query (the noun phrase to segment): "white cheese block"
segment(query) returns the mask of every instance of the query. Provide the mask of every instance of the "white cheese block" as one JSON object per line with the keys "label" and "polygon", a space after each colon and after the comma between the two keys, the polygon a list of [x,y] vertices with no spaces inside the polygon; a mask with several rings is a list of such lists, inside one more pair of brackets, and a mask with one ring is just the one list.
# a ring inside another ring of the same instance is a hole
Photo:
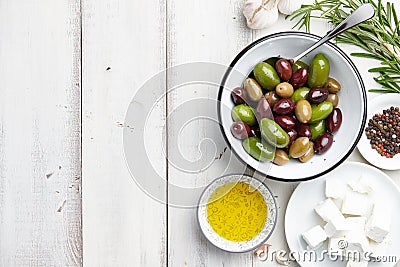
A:
{"label": "white cheese block", "polygon": [[368,261],[361,259],[360,260],[354,259],[349,259],[347,263],[346,267],[367,267],[368,265]]}
{"label": "white cheese block", "polygon": [[338,198],[336,199],[332,199],[332,200],[339,210],[341,210],[343,201],[343,198]]}
{"label": "white cheese block", "polygon": [[362,216],[368,216],[371,212],[372,205],[371,200],[368,196],[368,195],[352,191],[347,191],[342,204],[341,211],[342,213],[347,215]]}
{"label": "white cheese block", "polygon": [[327,238],[327,236],[325,232],[320,225],[317,225],[315,226],[304,233],[302,235],[303,239],[305,240],[308,245],[310,249],[315,249],[319,247]]}
{"label": "white cheese block", "polygon": [[379,243],[374,241],[370,240],[369,245],[370,243],[370,251],[368,251],[372,254],[370,256],[373,258],[381,257],[382,258],[384,256],[388,256],[388,249],[391,245],[391,234],[389,233],[387,237],[383,240],[385,241]]}
{"label": "white cheese block", "polygon": [[330,179],[326,179],[325,190],[325,194],[327,198],[339,199],[343,199],[345,193],[347,188],[346,184],[340,180],[336,178],[328,178]]}
{"label": "white cheese block", "polygon": [[379,243],[383,241],[390,231],[391,219],[391,211],[389,207],[381,202],[375,203],[371,217],[368,220],[366,226],[366,233],[369,238]]}
{"label": "white cheese block", "polygon": [[357,180],[353,180],[348,182],[348,184],[353,191],[364,194],[369,194],[373,192],[373,190],[372,186],[369,182],[368,179],[362,176]]}
{"label": "white cheese block", "polygon": [[353,231],[359,231],[363,232],[365,231],[365,227],[367,220],[367,218],[362,216],[358,216],[356,217],[348,217],[345,219],[347,223],[348,228]]}
{"label": "white cheese block", "polygon": [[345,253],[346,258],[351,259],[363,259],[363,258],[370,250],[369,241],[363,232],[359,231],[350,231],[347,235],[346,237],[347,245]]}
{"label": "white cheese block", "polygon": [[345,241],[344,242],[345,238],[344,236],[340,237],[333,237],[329,238],[328,247],[328,254],[334,256],[338,256],[343,257],[345,254],[345,246],[343,245]]}
{"label": "white cheese block", "polygon": [[347,233],[346,232],[350,230],[349,224],[347,222],[345,218],[341,218],[340,217],[330,220],[326,225],[325,223],[324,229],[328,237],[339,236],[343,236]]}
{"label": "white cheese block", "polygon": [[339,220],[344,219],[343,215],[331,199],[326,199],[326,200],[319,202],[315,208],[316,213],[326,222],[332,221],[335,220]]}

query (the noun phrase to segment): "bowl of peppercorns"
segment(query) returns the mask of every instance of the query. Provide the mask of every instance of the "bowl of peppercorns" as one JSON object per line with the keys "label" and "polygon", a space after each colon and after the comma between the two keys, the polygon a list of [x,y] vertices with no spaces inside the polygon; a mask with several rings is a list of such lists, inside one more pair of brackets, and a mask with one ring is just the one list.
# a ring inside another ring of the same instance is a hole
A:
{"label": "bowl of peppercorns", "polygon": [[396,170],[400,169],[400,94],[385,94],[372,99],[368,108],[368,116],[367,123],[364,130],[364,133],[358,145],[358,148],[360,152],[366,160],[377,167],[388,170]]}

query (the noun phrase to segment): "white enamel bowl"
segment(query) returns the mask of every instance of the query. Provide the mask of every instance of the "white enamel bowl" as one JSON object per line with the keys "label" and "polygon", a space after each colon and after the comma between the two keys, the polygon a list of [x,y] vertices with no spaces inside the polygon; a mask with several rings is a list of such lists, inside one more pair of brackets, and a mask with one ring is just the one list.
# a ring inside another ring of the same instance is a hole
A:
{"label": "white enamel bowl", "polygon": [[273,179],[287,181],[299,181],[312,179],[327,173],[337,167],[349,156],[356,146],[361,136],[366,120],[366,93],[362,79],[355,66],[346,54],[332,43],[326,43],[302,59],[309,64],[316,53],[324,53],[330,62],[330,76],[336,78],[341,84],[342,88],[339,94],[339,106],[343,115],[342,127],[334,135],[334,142],[331,148],[323,155],[315,155],[308,163],[301,163],[297,160],[292,160],[284,166],[278,166],[271,163],[260,163],[246,153],[242,146],[241,140],[235,139],[230,132],[230,127],[233,122],[231,115],[231,110],[234,106],[230,94],[235,87],[242,86],[244,80],[257,63],[270,57],[279,56],[286,58],[292,58],[310,46],[319,39],[316,35],[298,32],[283,32],[264,37],[254,42],[241,51],[231,64],[221,83],[218,99],[218,109],[221,128],[227,142],[242,161],[257,171]]}

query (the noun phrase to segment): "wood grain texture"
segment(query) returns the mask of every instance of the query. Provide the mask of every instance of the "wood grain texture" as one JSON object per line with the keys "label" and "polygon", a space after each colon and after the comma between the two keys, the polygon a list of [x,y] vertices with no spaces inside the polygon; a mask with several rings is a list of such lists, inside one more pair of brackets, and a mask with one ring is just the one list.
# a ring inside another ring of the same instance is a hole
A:
{"label": "wood grain texture", "polygon": [[[130,126],[123,123],[124,113],[136,89],[148,78],[164,68],[195,61],[206,61],[228,64],[240,50],[253,40],[272,33],[291,29],[291,24],[281,16],[277,24],[263,31],[251,31],[246,28],[241,13],[242,1],[219,2],[206,0],[201,2],[172,0],[156,2],[102,1],[84,0],[84,126],[83,143],[84,189],[84,263],[89,266],[264,266],[280,266],[275,263],[259,262],[251,253],[239,254],[226,253],[212,246],[201,234],[196,221],[195,209],[183,209],[156,203],[142,192],[131,182],[122,157],[121,128]],[[167,121],[168,129],[168,140],[179,140],[179,144],[168,142],[168,155],[179,153],[203,167],[211,159],[215,159],[208,170],[200,174],[188,174],[177,168],[178,162],[171,162],[166,166],[162,155],[155,161],[167,174],[168,182],[188,186],[201,186],[223,173],[235,172],[237,168],[224,169],[230,159],[230,151],[225,149],[226,145],[219,133],[219,128],[209,122],[200,120],[185,128],[176,117],[168,117],[165,122],[165,116],[179,109],[185,102],[202,97],[213,100],[216,96],[215,88],[208,85],[189,85],[168,93],[167,104],[153,123],[153,132],[160,132]],[[266,182],[276,196],[279,210],[278,226],[268,242],[272,244],[274,249],[287,249],[283,227],[285,208],[295,185],[271,181]],[[215,147],[202,146],[199,141],[210,136],[214,141]],[[166,80],[169,90],[179,77],[167,74]],[[190,114],[196,115],[209,107],[194,106]],[[327,26],[320,23],[313,33],[324,34]],[[362,161],[355,150],[350,160]],[[167,192],[171,199],[175,193],[171,190]],[[241,162],[237,161],[233,164],[240,169]],[[155,150],[151,153],[156,155],[158,146],[154,144]],[[398,172],[390,174],[396,177]]]}
{"label": "wood grain texture", "polygon": [[[144,193],[134,182],[126,166],[123,151],[122,130],[135,127],[124,123],[125,112],[135,93],[145,81],[164,68],[195,61],[208,61],[227,65],[241,49],[254,40],[271,33],[290,30],[292,24],[281,17],[275,25],[262,31],[252,31],[246,28],[241,12],[242,0],[216,1],[209,0],[197,1],[163,0],[154,1],[104,0],[29,1],[1,0],[0,5],[0,261],[0,266],[239,266],[279,266],[275,263],[260,262],[251,253],[230,254],[213,247],[202,235],[197,225],[195,209],[182,209],[157,202]],[[177,118],[166,116],[187,101],[200,98],[215,99],[217,87],[203,84],[187,86],[171,92],[157,107],[148,126],[154,136],[149,153],[154,163],[169,182],[189,186],[204,186],[220,174],[240,171],[243,165],[233,157],[221,136],[217,125],[205,120],[194,121],[186,129]],[[273,250],[287,249],[283,227],[286,204],[296,184],[267,181],[277,200],[279,214],[277,227],[269,240]],[[177,169],[174,162],[167,163],[160,147],[167,147],[169,153],[180,153],[200,166],[211,164],[209,168],[200,174],[189,174]],[[376,86],[363,59],[354,59],[368,88]],[[207,109],[216,109],[211,100],[210,106],[194,106],[190,114],[196,115]],[[159,137],[167,125],[169,140],[179,140],[180,146],[172,142],[168,144]],[[178,77],[166,75],[163,90],[170,89]],[[385,171],[396,183],[400,185],[400,171]],[[318,24],[312,32],[323,35],[327,29],[326,24]],[[365,162],[356,149],[348,160]],[[211,138],[215,146],[199,142]],[[348,54],[354,47],[342,46]],[[367,98],[371,99],[377,95],[369,93]],[[172,198],[175,192],[171,190],[167,193]],[[153,90],[153,94],[161,94],[159,90]],[[81,215],[83,196],[83,222]]]}
{"label": "wood grain texture", "polygon": [[[127,109],[134,95],[143,83],[165,67],[165,4],[163,0],[155,1],[107,0],[103,1],[91,0],[83,0],[83,7],[83,176],[83,220],[84,266],[166,266],[167,257],[166,250],[166,205],[154,200],[141,190],[131,177],[124,159],[122,138],[123,130],[129,127],[134,131],[136,125],[126,125],[124,122]],[[165,146],[159,138],[151,143],[156,152],[150,152],[155,164],[165,173],[165,157],[156,149]],[[160,103],[162,107],[156,110],[156,115],[151,123],[156,133],[160,133],[165,124],[165,104]],[[137,160],[146,155],[137,155]]]}
{"label": "wood grain texture", "polygon": [[80,103],[81,99],[80,52],[80,4],[78,0],[62,1],[43,0],[39,1],[0,1],[0,111],[0,266],[81,266],[82,260],[81,215],[81,192],[80,188],[81,166],[81,144]]}
{"label": "wood grain texture", "polygon": [[[192,1],[168,0],[167,41],[167,52],[168,68],[187,62],[210,62],[228,65],[237,53],[251,41],[251,32],[246,30],[241,12],[242,1],[233,0],[229,1],[221,1],[205,0],[200,2]],[[168,178],[170,183],[188,187],[195,187],[200,188],[224,173],[237,172],[243,165],[232,155],[220,133],[219,124],[200,118],[185,126],[183,122],[174,117],[168,119],[169,138],[168,147],[170,160],[173,154],[180,153],[188,160],[193,162],[197,169],[205,169],[199,173],[192,173],[186,172],[180,168],[175,168],[182,162],[170,162],[168,170]],[[242,254],[231,254],[218,249],[208,242],[202,234],[198,226],[195,208],[179,208],[170,206],[168,210],[168,266],[252,266],[252,257],[250,253]],[[216,115],[216,101],[218,86],[197,83],[189,86],[184,86],[171,92],[168,97],[168,114],[178,110],[186,103],[196,103],[196,100],[203,98],[208,100],[204,106],[193,104],[189,117],[198,117],[203,114]],[[168,77],[168,90],[176,80],[180,78],[179,75]],[[169,198],[173,200],[179,192],[168,190]],[[198,199],[199,195],[194,193],[190,197],[195,203]],[[225,169],[230,161],[234,161],[229,169]],[[220,78],[224,72],[219,72]],[[178,143],[171,142],[178,139]]]}

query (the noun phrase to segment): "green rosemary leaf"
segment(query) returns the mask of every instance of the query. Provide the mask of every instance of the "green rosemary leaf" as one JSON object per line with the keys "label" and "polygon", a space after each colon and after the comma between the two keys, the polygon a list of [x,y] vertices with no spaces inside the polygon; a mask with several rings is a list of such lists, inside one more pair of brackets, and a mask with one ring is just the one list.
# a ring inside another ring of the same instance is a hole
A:
{"label": "green rosemary leaf", "polygon": [[389,23],[391,28],[393,26],[392,17],[392,12],[391,3],[388,2],[387,5],[386,9],[387,11],[387,20]]}
{"label": "green rosemary leaf", "polygon": [[396,91],[392,91],[387,89],[370,89],[367,91],[371,92],[382,93],[397,93]]}
{"label": "green rosemary leaf", "polygon": [[372,68],[367,71],[372,72],[382,72],[387,73],[400,74],[391,68],[389,67],[375,67],[377,68]]}
{"label": "green rosemary leaf", "polygon": [[400,82],[400,76],[389,76],[391,77],[383,78],[379,78],[378,76],[377,81],[379,81],[380,83],[385,82]]}
{"label": "green rosemary leaf", "polygon": [[400,25],[397,15],[394,4],[392,2],[391,7],[393,19],[393,22],[396,24],[396,23],[398,24],[393,26],[395,27],[394,32],[398,35],[396,36],[400,36]]}
{"label": "green rosemary leaf", "polygon": [[356,53],[351,53],[352,56],[367,58],[370,58],[380,60],[380,57],[377,56],[373,54],[367,53],[358,53],[354,52]]}

